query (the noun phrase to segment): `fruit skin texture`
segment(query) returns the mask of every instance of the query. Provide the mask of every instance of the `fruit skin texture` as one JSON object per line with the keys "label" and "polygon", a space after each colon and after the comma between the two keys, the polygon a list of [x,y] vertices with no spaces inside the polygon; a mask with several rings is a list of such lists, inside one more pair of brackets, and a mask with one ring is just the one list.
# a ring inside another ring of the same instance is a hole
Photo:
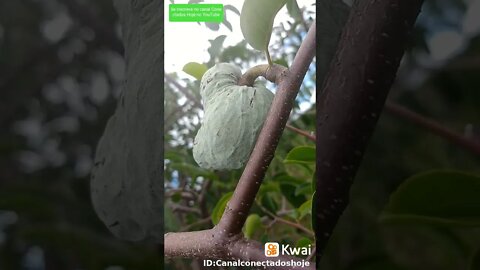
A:
{"label": "fruit skin texture", "polygon": [[193,157],[200,167],[207,169],[225,170],[242,168],[248,159],[265,120],[274,96],[263,84],[257,81],[253,87],[245,86],[238,86],[237,83],[241,76],[241,70],[234,65],[226,63],[219,63],[207,71],[201,79],[200,92],[204,106],[204,115],[203,122],[195,138],[193,148]]}

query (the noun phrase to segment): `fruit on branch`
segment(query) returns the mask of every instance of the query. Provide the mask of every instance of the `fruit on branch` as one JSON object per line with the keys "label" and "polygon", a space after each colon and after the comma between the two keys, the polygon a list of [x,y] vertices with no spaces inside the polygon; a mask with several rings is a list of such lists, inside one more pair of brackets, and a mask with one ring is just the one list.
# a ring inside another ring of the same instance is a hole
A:
{"label": "fruit on branch", "polygon": [[242,74],[240,69],[234,65],[226,63],[219,63],[207,71],[202,77],[200,91],[204,108],[204,115],[203,122],[195,138],[193,148],[193,157],[201,168],[223,170],[230,169],[238,169],[244,166],[249,157],[266,117],[274,96],[261,82],[255,82],[253,87],[236,85]]}

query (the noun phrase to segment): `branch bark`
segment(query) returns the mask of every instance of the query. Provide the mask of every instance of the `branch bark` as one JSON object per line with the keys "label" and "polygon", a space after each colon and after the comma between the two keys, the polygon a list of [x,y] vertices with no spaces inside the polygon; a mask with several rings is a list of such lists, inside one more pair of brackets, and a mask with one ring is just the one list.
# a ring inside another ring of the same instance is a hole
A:
{"label": "branch bark", "polygon": [[403,55],[406,41],[422,5],[422,0],[387,0],[383,1],[355,1],[344,29],[329,73],[323,85],[323,90],[317,93],[318,106],[317,113],[317,187],[315,198],[317,213],[316,231],[317,235],[317,262],[318,262],[338,220],[348,204],[350,188],[368,142],[383,108],[386,97],[393,82],[401,59]]}
{"label": "branch bark", "polygon": [[[280,138],[285,126],[304,77],[315,54],[315,36],[316,26],[312,25],[291,66],[290,70],[280,69],[275,73],[273,77],[265,72],[267,79],[276,81],[278,85],[276,94],[267,117],[254,148],[232,197],[227,205],[219,224],[212,229],[203,231],[165,234],[165,257],[214,258],[232,258],[265,261],[266,258],[263,253],[263,249],[260,243],[244,239],[241,231],[269,165],[272,159]],[[284,257],[280,256],[279,259],[287,261],[301,259],[294,257]],[[308,266],[301,269],[314,269]]]}

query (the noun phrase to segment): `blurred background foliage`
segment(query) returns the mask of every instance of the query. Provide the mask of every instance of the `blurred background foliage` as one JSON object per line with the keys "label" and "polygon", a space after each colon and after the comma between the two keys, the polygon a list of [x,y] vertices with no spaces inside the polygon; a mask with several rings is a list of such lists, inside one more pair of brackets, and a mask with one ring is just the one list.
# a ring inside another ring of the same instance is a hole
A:
{"label": "blurred background foliage", "polygon": [[[129,243],[115,239],[98,219],[92,209],[89,194],[89,174],[96,145],[108,118],[113,112],[124,78],[124,65],[118,18],[110,0],[0,0],[0,269],[162,269],[161,246],[150,243]],[[412,174],[430,169],[449,168],[479,172],[479,157],[400,118],[385,114],[381,118],[351,192],[351,204],[340,221],[321,263],[323,269],[465,269],[479,260],[480,230],[420,225],[380,225],[378,216],[395,188]],[[480,63],[479,0],[427,0],[390,96],[391,100],[434,119],[474,140],[479,140]],[[218,201],[233,190],[241,172],[215,172],[199,169],[191,157],[191,144],[202,117],[197,80],[179,80],[177,74],[165,74],[165,184],[166,190],[165,227],[167,231],[199,230],[212,226]],[[282,241],[301,246],[311,242],[308,207],[301,207],[311,196],[312,165],[286,164],[284,160],[289,152],[297,146],[314,145],[308,139],[286,129],[253,210],[249,223],[254,230],[246,229],[245,233],[253,239]],[[289,65],[313,16],[302,8],[303,21],[290,6],[292,20],[274,29],[271,46],[271,57]],[[211,42],[209,67],[218,62],[234,62],[245,68],[264,59],[262,55],[247,48],[246,43],[225,47],[220,36]],[[315,129],[315,109],[301,109],[300,104],[315,95],[315,74],[308,73],[289,124],[307,131]],[[197,261],[173,260],[168,262],[169,269],[201,269]],[[229,13],[228,20],[237,20],[237,16]],[[204,25],[212,31],[218,29],[211,25]]]}

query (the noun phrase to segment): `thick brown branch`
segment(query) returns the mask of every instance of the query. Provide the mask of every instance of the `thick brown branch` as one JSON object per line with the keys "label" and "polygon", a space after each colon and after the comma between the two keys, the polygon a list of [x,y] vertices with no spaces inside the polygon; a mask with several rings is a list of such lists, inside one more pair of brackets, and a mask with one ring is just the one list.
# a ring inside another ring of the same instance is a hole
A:
{"label": "thick brown branch", "polygon": [[[223,231],[213,228],[214,229],[193,232],[173,233],[167,233],[165,236],[165,257],[172,257],[204,258],[215,259],[225,259],[223,260],[239,259],[245,261],[266,261],[264,254],[264,248],[262,244],[258,242],[245,239],[239,235],[231,236],[225,235]],[[300,262],[302,259],[295,257],[281,255],[274,260],[291,261]],[[306,269],[304,270],[314,269],[312,265],[304,267],[283,267],[280,269]],[[276,269],[272,267],[268,269]]]}
{"label": "thick brown branch", "polygon": [[317,213],[316,231],[317,235],[317,261],[319,260],[338,220],[348,204],[350,188],[364,152],[384,105],[386,97],[393,82],[401,59],[403,55],[406,41],[422,5],[423,0],[386,0],[384,1],[355,1],[343,32],[329,73],[321,91],[317,92],[318,107],[317,112],[317,189],[315,195]]}

